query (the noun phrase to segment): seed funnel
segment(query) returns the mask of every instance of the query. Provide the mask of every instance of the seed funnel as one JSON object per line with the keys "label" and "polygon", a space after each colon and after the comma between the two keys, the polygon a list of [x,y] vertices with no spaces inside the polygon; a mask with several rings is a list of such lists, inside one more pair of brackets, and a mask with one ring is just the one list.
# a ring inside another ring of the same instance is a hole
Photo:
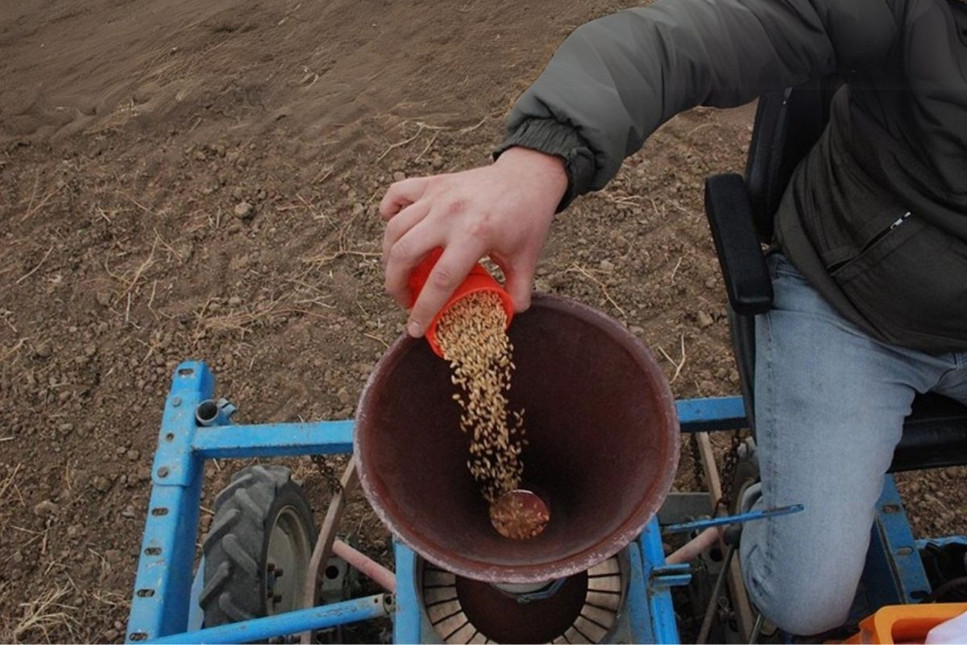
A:
{"label": "seed funnel", "polygon": [[459,429],[460,408],[451,398],[455,390],[447,363],[436,357],[427,343],[404,336],[397,340],[379,361],[365,387],[358,407],[354,452],[364,493],[383,522],[405,543],[435,565],[460,576],[488,582],[529,583],[558,579],[586,570],[617,553],[635,537],[659,508],[671,485],[678,462],[679,426],[669,386],[651,353],[619,323],[593,309],[561,297],[535,294],[530,310],[517,316],[509,329],[516,367],[508,395],[512,409],[525,408],[525,436],[529,443],[521,455],[524,469],[520,487],[536,494],[547,506],[550,520],[542,532],[531,539],[510,539],[499,534],[491,523],[490,510],[467,467],[469,437]]}
{"label": "seed funnel", "polygon": [[[438,322],[448,308],[462,298],[473,293],[483,291],[492,291],[498,294],[501,299],[507,318],[508,327],[514,315],[513,303],[509,294],[494,278],[487,269],[478,263],[473,268],[464,281],[457,288],[445,304],[431,321],[426,330],[425,336],[433,351],[436,355],[442,358],[443,352],[436,340],[436,330]],[[422,290],[433,268],[442,254],[443,249],[437,248],[419,265],[412,272],[408,283],[414,302]]]}

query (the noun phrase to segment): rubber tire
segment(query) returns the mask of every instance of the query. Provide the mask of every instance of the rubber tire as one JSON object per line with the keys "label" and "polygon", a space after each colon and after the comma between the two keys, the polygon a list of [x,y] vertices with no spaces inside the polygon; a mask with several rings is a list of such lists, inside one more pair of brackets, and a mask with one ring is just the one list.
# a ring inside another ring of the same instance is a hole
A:
{"label": "rubber tire", "polygon": [[213,627],[268,615],[265,574],[270,532],[280,512],[287,507],[294,508],[306,532],[310,554],[316,540],[316,531],[311,510],[303,488],[291,479],[289,468],[273,465],[256,465],[243,469],[234,475],[230,484],[221,491],[215,500],[215,515],[202,548],[204,556],[204,578],[199,603],[204,613],[204,627]]}

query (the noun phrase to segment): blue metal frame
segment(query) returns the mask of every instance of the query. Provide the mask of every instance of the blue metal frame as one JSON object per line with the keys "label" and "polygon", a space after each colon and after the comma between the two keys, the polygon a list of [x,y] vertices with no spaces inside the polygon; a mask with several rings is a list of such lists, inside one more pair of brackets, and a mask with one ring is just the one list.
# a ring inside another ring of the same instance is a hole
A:
{"label": "blue metal frame", "polygon": [[886,475],[881,495],[876,508],[876,515],[864,575],[871,593],[871,599],[877,606],[885,604],[916,603],[929,594],[931,587],[927,578],[912,531],[892,475]]}
{"label": "blue metal frame", "polygon": [[[635,642],[676,643],[680,641],[670,587],[687,585],[691,578],[689,565],[666,565],[660,529],[657,518],[653,518],[645,528],[637,542],[631,546],[640,546],[641,554],[642,573],[645,577],[650,634],[650,638],[639,638],[639,631],[634,632]],[[644,617],[635,617],[636,612],[641,612],[641,605],[629,598],[633,625],[644,623]]]}
{"label": "blue metal frame", "polygon": [[[189,627],[197,628],[201,617],[190,598],[197,598],[197,580],[193,590],[192,566],[194,562],[204,464],[209,458],[241,458],[348,453],[352,451],[353,420],[237,426],[230,425],[230,407],[220,408],[212,425],[200,426],[194,415],[198,405],[214,397],[215,377],[203,362],[185,362],[177,367],[165,406],[152,473],[152,488],[127,632],[128,641],[191,642],[233,642],[262,639],[363,620],[394,610],[394,636],[397,643],[420,642],[423,623],[416,583],[416,555],[399,542],[395,549],[397,588],[395,609],[380,595],[209,629],[186,632]],[[678,643],[678,632],[669,587],[689,582],[688,566],[666,566],[657,517],[627,549],[632,572],[627,605],[634,639],[639,642]],[[930,589],[892,477],[888,476],[878,510],[868,562],[869,576],[881,602],[913,601]],[[680,400],[675,404],[682,432],[738,429],[747,427],[742,397]],[[895,598],[881,590],[896,590]]]}
{"label": "blue metal frame", "polygon": [[396,574],[396,601],[397,611],[394,621],[394,643],[413,644],[422,642],[422,632],[423,618],[417,583],[417,558],[415,552],[397,540],[394,544],[394,558]]}
{"label": "blue metal frame", "polygon": [[385,593],[288,612],[268,617],[255,619],[184,633],[175,634],[152,640],[152,643],[176,645],[180,644],[261,642],[273,637],[332,627],[389,615],[393,604]]}
{"label": "blue metal frame", "polygon": [[[163,416],[152,472],[152,489],[127,629],[127,641],[139,642],[185,632],[188,626],[195,546],[197,536],[204,463],[207,458],[238,458],[347,453],[351,452],[353,421],[238,426],[226,425],[198,426],[195,417],[196,406],[214,396],[215,377],[203,362],[184,362],[176,368]],[[228,419],[220,414],[218,421],[225,423]],[[307,622],[298,631],[310,629]]]}
{"label": "blue metal frame", "polygon": [[743,429],[748,427],[743,400],[741,396],[687,399],[676,401],[676,406],[681,432],[686,433]]}
{"label": "blue metal frame", "polygon": [[[689,584],[690,576],[688,565],[665,565],[659,522],[654,518],[647,525],[640,536],[628,546],[626,553],[630,567],[626,604],[633,643],[678,643],[679,639],[670,587]],[[424,619],[417,578],[417,556],[411,549],[397,541],[394,550],[397,580],[396,596],[397,607],[394,625],[394,642],[408,644],[426,642],[432,638],[424,639],[423,628],[431,629]]]}

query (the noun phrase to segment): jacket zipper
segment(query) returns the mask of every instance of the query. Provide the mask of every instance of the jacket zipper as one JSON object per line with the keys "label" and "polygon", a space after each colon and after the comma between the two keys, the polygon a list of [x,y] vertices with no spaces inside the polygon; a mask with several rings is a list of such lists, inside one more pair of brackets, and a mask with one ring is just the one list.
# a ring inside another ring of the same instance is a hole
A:
{"label": "jacket zipper", "polygon": [[882,230],[869,240],[854,257],[829,267],[828,272],[832,274],[863,255],[865,253],[883,238],[905,223],[907,219],[911,217],[912,212],[908,211],[893,222],[886,228]]}

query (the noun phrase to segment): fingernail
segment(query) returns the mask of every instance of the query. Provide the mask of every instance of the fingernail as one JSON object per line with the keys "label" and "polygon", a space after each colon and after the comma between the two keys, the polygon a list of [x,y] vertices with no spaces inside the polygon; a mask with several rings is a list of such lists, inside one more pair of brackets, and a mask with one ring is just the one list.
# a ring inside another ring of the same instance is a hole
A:
{"label": "fingernail", "polygon": [[422,336],[423,332],[420,324],[415,321],[411,321],[407,326],[407,331],[409,335],[415,338]]}

